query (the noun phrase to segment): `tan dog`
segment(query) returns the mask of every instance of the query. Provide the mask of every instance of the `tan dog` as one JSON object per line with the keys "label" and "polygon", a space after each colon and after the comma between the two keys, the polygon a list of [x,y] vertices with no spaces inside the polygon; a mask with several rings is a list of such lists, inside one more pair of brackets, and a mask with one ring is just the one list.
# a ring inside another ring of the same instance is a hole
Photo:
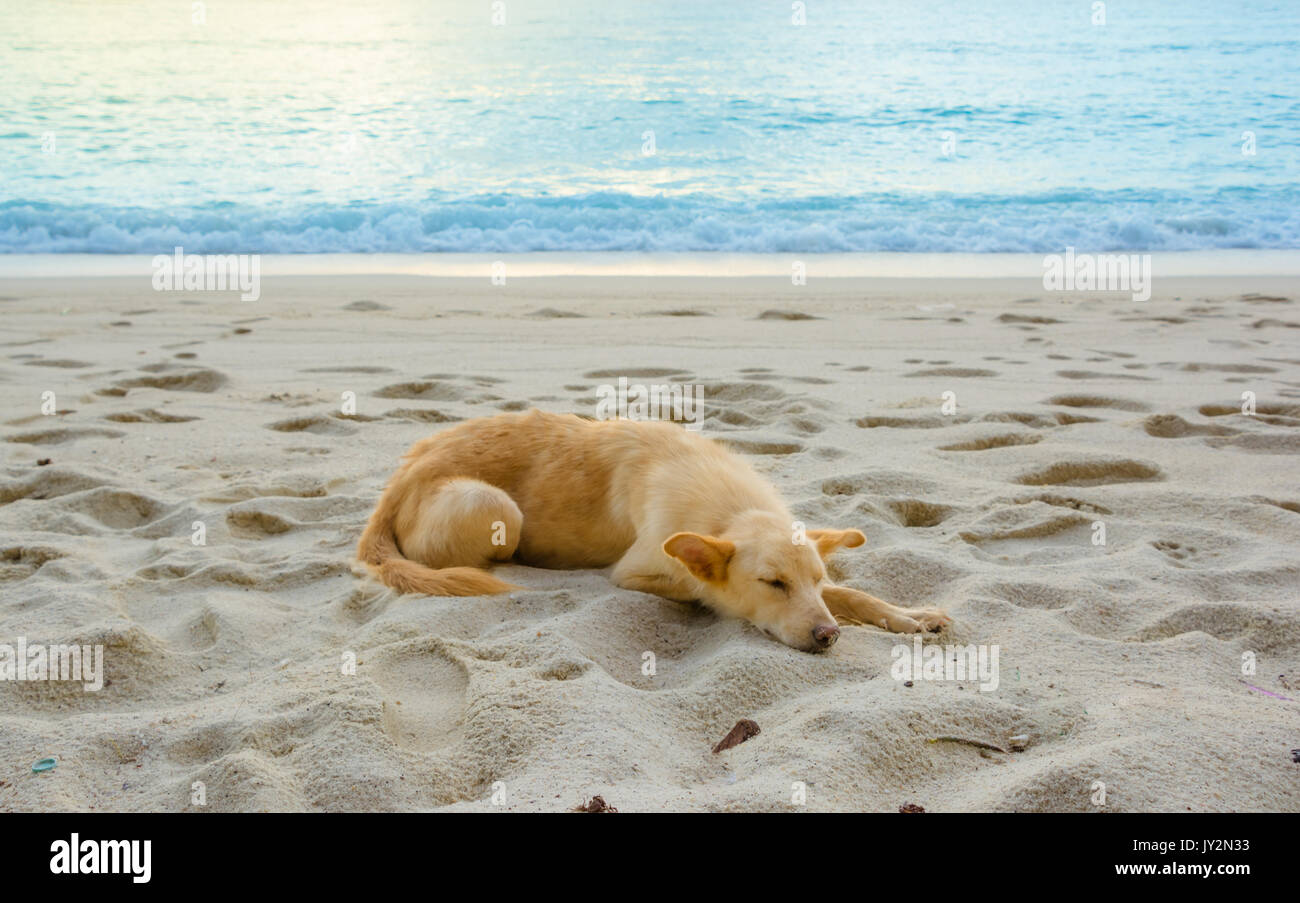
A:
{"label": "tan dog", "polygon": [[360,541],[357,556],[383,583],[399,591],[459,597],[519,590],[483,569],[508,559],[543,568],[613,568],[611,580],[619,586],[682,601],[698,601],[719,613],[745,619],[792,647],[811,652],[827,649],[839,635],[836,619],[908,633],[942,629],[951,619],[936,608],[902,609],[855,589],[830,584],[822,559],[840,547],[860,547],[866,540],[859,530],[808,530],[804,542],[779,494],[741,458],[714,442],[667,422],[598,421],[535,411],[468,421],[415,444],[386,489]]}

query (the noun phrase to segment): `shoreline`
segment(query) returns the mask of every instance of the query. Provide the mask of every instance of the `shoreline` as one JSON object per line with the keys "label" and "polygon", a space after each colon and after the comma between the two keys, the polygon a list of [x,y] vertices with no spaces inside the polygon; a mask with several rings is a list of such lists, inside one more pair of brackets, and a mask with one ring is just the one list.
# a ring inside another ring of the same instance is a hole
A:
{"label": "shoreline", "polygon": [[[724,253],[535,252],[503,254],[261,254],[262,276],[400,275],[427,278],[487,278],[496,262],[505,263],[507,278],[599,277],[789,278],[796,261],[804,265],[808,279],[1033,279],[1041,282],[1047,254],[958,253],[742,254]],[[1239,250],[1172,252],[1115,251],[1104,255],[1150,255],[1153,279],[1204,277],[1300,277],[1300,250]],[[82,276],[99,277],[151,274],[154,255],[124,254],[0,254],[0,279]]]}

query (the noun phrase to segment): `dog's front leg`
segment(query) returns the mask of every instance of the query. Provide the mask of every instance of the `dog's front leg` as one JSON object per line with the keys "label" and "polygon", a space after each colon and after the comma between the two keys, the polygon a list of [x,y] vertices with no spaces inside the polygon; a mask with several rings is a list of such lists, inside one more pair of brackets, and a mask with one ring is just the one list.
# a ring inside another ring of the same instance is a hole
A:
{"label": "dog's front leg", "polygon": [[615,566],[610,576],[612,582],[623,588],[649,593],[680,602],[698,601],[700,589],[690,580],[669,570],[671,563],[659,544],[633,545]]}
{"label": "dog's front leg", "polygon": [[951,618],[941,610],[933,608],[918,608],[908,609],[893,605],[859,590],[840,586],[829,586],[823,590],[823,599],[831,613],[838,621],[873,625],[892,632],[905,633],[936,632],[951,623]]}
{"label": "dog's front leg", "polygon": [[656,595],[678,602],[698,601],[698,593],[684,586],[680,581],[667,575],[647,574],[614,575],[613,582],[620,587]]}

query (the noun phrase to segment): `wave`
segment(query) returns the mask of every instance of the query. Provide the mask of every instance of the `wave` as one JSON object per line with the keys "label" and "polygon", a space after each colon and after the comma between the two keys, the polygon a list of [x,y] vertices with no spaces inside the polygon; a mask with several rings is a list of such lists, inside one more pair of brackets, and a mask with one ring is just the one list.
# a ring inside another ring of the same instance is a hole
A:
{"label": "wave", "polygon": [[1083,251],[1163,251],[1231,248],[1300,249],[1300,200],[1293,191],[1266,194],[1248,189],[1225,189],[1200,198],[1128,191],[1092,194],[1073,190],[1030,196],[942,196],[885,194],[847,198],[829,197],[743,201],[702,196],[644,197],[608,193],[566,197],[479,196],[453,199],[438,197],[398,203],[352,203],[269,209],[228,203],[169,210],[114,206],[72,206],[21,200],[0,203],[0,253],[167,253],[178,245],[193,253],[498,253],[554,251],[805,253],[842,252],[1052,252],[1071,246]]}

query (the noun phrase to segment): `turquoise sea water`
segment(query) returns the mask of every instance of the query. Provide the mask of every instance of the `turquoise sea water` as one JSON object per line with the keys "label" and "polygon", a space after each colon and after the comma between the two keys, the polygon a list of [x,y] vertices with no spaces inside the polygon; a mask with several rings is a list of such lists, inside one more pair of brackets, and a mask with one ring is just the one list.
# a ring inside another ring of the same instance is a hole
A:
{"label": "turquoise sea water", "polygon": [[978,2],[805,0],[806,25],[788,0],[626,2],[264,0],[0,1],[0,252],[263,252],[737,251],[741,252],[1167,250],[1300,247],[1300,3],[1133,0],[1105,3],[1103,25],[1089,0]]}

